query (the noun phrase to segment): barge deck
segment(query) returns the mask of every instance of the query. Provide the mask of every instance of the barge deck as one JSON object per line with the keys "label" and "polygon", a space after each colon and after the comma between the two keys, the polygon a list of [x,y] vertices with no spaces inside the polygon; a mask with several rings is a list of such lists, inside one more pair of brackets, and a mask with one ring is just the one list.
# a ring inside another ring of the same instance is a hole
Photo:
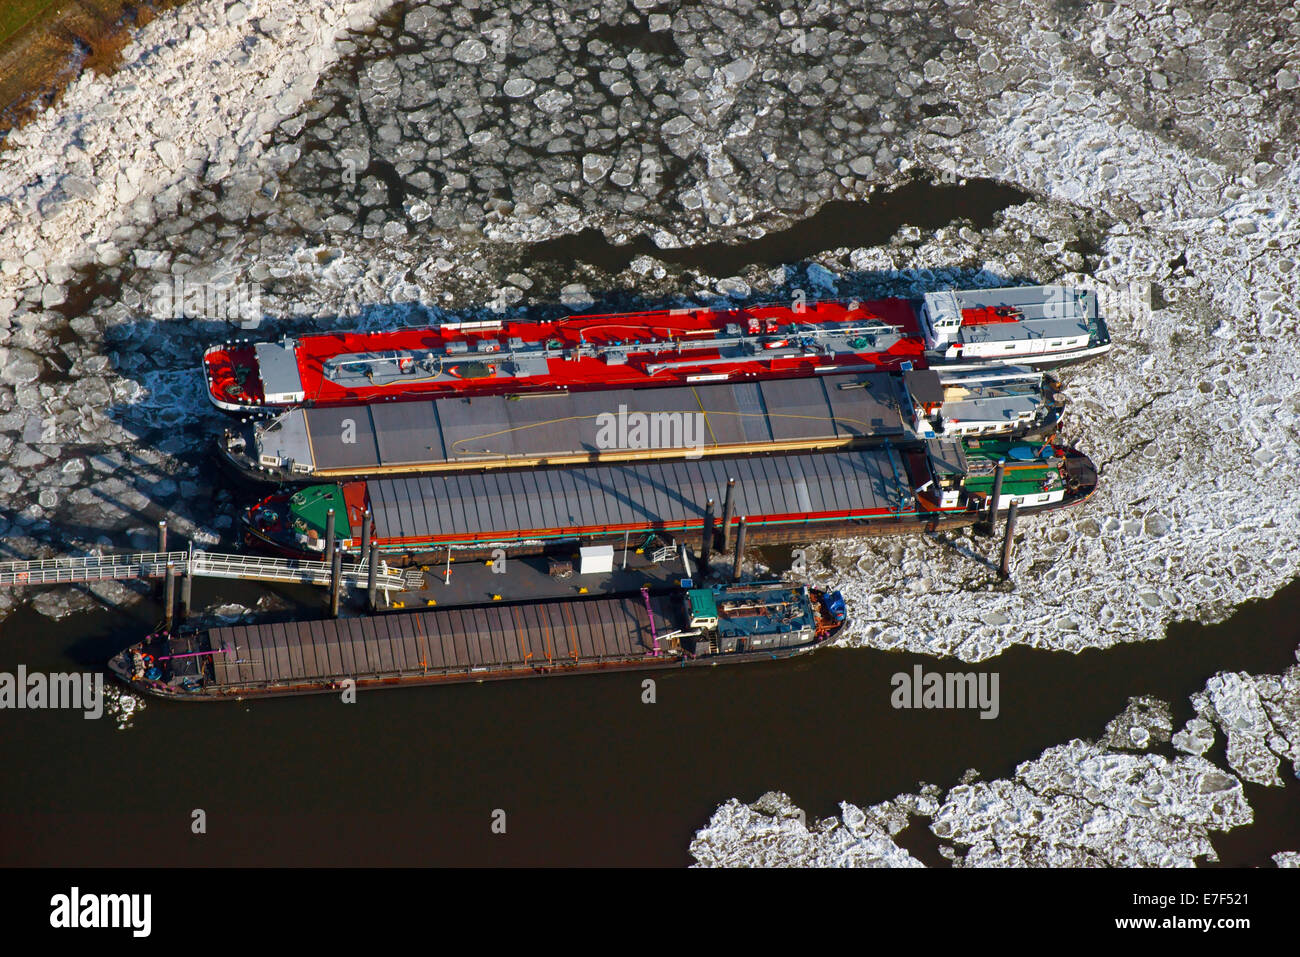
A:
{"label": "barge deck", "polygon": [[1074,450],[1045,443],[1030,446],[1008,440],[940,439],[902,450],[891,445],[840,452],[805,453],[514,471],[499,470],[477,475],[433,475],[314,486],[268,495],[243,512],[241,519],[248,542],[291,555],[310,555],[325,548],[330,526],[336,528],[339,547],[352,554],[361,547],[366,521],[371,521],[371,547],[395,563],[437,561],[450,549],[485,555],[500,547],[521,554],[571,542],[594,543],[653,533],[673,540],[696,536],[717,517],[733,532],[742,517],[753,543],[805,541],[820,538],[956,527],[973,523],[986,496],[965,484],[995,456],[1023,456],[1038,485],[1034,488],[1000,495],[999,507],[1007,507],[1014,496],[1026,512],[1082,502],[1096,489],[1096,474],[1087,458]]}
{"label": "barge deck", "polygon": [[242,625],[152,636],[111,659],[110,670],[137,691],[184,700],[207,700],[333,692],[352,686],[361,689],[647,669],[777,659],[811,651],[832,636],[846,621],[842,598],[786,583],[768,582],[718,586],[653,595],[647,591],[623,596],[381,614],[347,619]]}

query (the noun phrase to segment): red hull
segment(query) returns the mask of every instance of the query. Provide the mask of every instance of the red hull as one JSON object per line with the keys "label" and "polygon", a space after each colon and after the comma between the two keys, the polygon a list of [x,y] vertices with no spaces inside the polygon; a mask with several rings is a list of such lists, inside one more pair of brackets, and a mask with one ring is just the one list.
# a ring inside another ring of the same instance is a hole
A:
{"label": "red hull", "polygon": [[[829,370],[898,369],[905,361],[924,368],[924,342],[912,303],[901,298],[858,303],[828,302],[719,311],[704,309],[573,317],[552,322],[506,322],[470,328],[452,326],[371,333],[339,333],[302,337],[294,349],[303,398],[300,402],[266,402],[253,345],[231,344],[209,350],[204,359],[210,397],[220,408],[232,410],[295,405],[338,406],[448,394],[477,395],[565,389],[580,390],[682,384],[706,377],[720,381],[801,376]],[[340,357],[394,352],[437,353],[446,371],[434,381],[404,380],[366,385],[343,385],[327,376],[327,363]],[[844,323],[874,322],[897,328],[898,338],[880,350],[865,344],[827,354],[809,348],[796,355],[779,355],[780,350],[797,351],[799,334]],[[551,346],[551,355],[533,360],[527,374],[468,376],[464,370],[495,369],[492,352],[478,351],[482,341],[505,347],[512,340]],[[727,326],[739,325],[745,334],[766,337],[765,345],[752,355],[725,355],[710,342],[726,335]],[[610,362],[604,352],[610,349],[627,353],[622,361]],[[448,347],[463,342],[464,350],[451,359]]]}

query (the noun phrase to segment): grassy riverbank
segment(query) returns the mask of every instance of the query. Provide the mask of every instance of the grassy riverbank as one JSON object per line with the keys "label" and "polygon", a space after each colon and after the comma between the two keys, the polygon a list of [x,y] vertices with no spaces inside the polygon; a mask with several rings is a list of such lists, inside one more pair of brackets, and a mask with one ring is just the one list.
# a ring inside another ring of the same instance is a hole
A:
{"label": "grassy riverbank", "polygon": [[65,87],[87,69],[106,75],[119,66],[122,50],[130,41],[133,30],[149,22],[161,12],[179,5],[184,0],[153,0],[131,3],[120,0],[11,0],[0,8],[0,139],[10,129],[20,126],[42,109],[54,104]]}

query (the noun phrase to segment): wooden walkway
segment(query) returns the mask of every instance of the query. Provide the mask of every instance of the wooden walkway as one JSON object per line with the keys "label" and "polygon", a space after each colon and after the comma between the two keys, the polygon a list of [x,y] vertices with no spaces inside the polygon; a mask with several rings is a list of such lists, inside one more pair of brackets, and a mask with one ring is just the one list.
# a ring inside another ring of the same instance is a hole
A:
{"label": "wooden walkway", "polygon": [[[642,659],[654,649],[645,599],[639,597],[599,598],[473,608],[453,608],[332,620],[221,627],[206,633],[217,685],[233,688],[269,688],[311,682],[473,674],[477,672],[530,672],[536,668],[623,662]],[[680,613],[671,598],[651,597],[655,636],[680,629]]]}

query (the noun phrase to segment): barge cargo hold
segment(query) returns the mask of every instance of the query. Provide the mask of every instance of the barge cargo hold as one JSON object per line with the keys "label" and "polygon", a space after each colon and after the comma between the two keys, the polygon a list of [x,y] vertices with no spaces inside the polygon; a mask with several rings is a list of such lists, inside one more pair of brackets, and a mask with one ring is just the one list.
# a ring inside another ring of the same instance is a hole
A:
{"label": "barge cargo hold", "polygon": [[217,407],[231,412],[356,404],[447,395],[493,395],[553,390],[569,391],[795,377],[841,371],[1004,364],[1058,365],[1106,352],[1111,343],[1093,293],[1059,285],[929,293],[921,300],[828,301],[765,305],[722,310],[688,308],[637,313],[575,316],[553,321],[489,320],[369,333],[336,332],[260,343],[228,342],[205,351],[204,370],[209,398]]}
{"label": "barge cargo hold", "polygon": [[731,528],[744,516],[750,542],[781,542],[959,526],[974,523],[986,494],[966,486],[968,474],[980,480],[989,455],[1017,458],[1033,469],[1038,488],[1003,492],[1003,506],[1015,498],[1026,512],[1083,502],[1096,488],[1097,475],[1090,461],[1077,451],[1048,444],[941,439],[902,449],[889,445],[843,452],[805,453],[528,470],[498,470],[476,475],[432,475],[313,486],[269,494],[241,515],[246,541],[282,554],[317,557],[325,547],[330,510],[335,514],[337,543],[349,555],[359,551],[367,508],[372,516],[372,546],[390,563],[437,561],[451,548],[479,554],[504,546],[520,554],[567,542],[611,542],[651,534],[670,539],[695,540],[710,520],[705,502],[724,503],[729,478],[735,481]]}
{"label": "barge cargo hold", "polygon": [[541,391],[637,387],[811,375],[829,371],[897,369],[920,360],[925,347],[915,312],[905,299],[758,306],[728,310],[693,308],[624,314],[575,316],[548,322],[501,320],[455,323],[371,333],[338,332],[265,343],[227,343],[205,351],[204,370],[210,401],[225,411],[275,410],[300,406],[334,406],[445,395],[493,395]]}
{"label": "barge cargo hold", "polygon": [[457,683],[528,677],[630,671],[779,659],[809,652],[834,635],[847,621],[843,597],[781,582],[758,582],[640,595],[381,614],[355,618],[234,626],[156,634],[114,656],[108,668],[137,692],[185,700],[227,700],[235,698],[338,692],[352,682],[357,689]]}
{"label": "barge cargo hold", "polygon": [[227,431],[218,439],[218,455],[241,476],[262,482],[289,483],[515,467],[690,458],[716,455],[842,449],[889,440],[906,442],[942,435],[1047,435],[1057,426],[1063,406],[1057,397],[1057,383],[1042,373],[1016,368],[995,368],[984,374],[960,373],[947,380],[934,371],[846,373],[821,377],[526,396],[445,397],[433,400],[372,404],[360,407],[293,409],[268,422],[253,421]]}

